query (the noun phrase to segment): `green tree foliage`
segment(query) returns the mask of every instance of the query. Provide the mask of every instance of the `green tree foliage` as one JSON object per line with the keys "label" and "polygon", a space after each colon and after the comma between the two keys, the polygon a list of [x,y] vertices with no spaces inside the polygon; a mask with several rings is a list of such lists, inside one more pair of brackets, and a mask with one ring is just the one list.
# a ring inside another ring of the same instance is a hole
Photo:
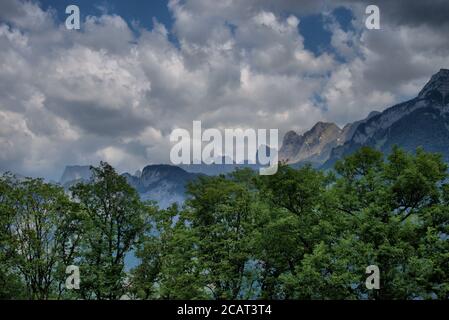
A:
{"label": "green tree foliage", "polygon": [[191,197],[187,203],[187,212],[192,231],[197,240],[195,244],[196,250],[196,255],[204,280],[204,284],[215,299],[235,299],[244,297],[243,288],[251,270],[251,261],[254,257],[252,242],[252,237],[255,224],[256,211],[254,205],[256,201],[255,196],[244,183],[239,181],[239,172],[227,178],[223,176],[208,178],[201,178],[189,187],[188,192]]}
{"label": "green tree foliage", "polygon": [[63,293],[64,272],[66,267],[75,259],[79,242],[80,217],[77,205],[71,202],[60,187],[45,183],[39,179],[27,179],[20,181],[10,176],[4,176],[0,184],[2,191],[1,195],[2,229],[2,250],[0,259],[4,260],[2,271],[2,279],[11,281],[8,290],[17,290],[22,285],[25,289],[18,295],[13,294],[12,298],[45,299],[60,297]]}
{"label": "green tree foliage", "polygon": [[179,211],[177,206],[161,211],[156,217],[153,234],[147,237],[142,250],[137,253],[143,262],[135,271],[135,280],[152,275],[145,287],[157,290],[155,296],[164,299],[202,299],[206,298],[223,299],[232,299],[243,298],[250,293],[255,282],[250,280],[254,255],[253,238],[257,202],[255,196],[243,181],[249,181],[252,175],[252,171],[237,172],[230,176],[202,177],[188,187],[189,199],[184,210]]}
{"label": "green tree foliage", "polygon": [[[175,205],[163,210],[140,200],[138,194],[106,162],[93,169],[93,181],[72,187],[70,199],[60,187],[31,179],[21,181],[7,175],[0,179],[0,298],[49,299],[53,298],[118,299],[124,294],[139,299],[449,299],[449,189],[447,167],[439,155],[427,153],[420,149],[411,155],[394,146],[388,156],[369,148],[363,148],[337,163],[334,170],[325,172],[307,166],[297,169],[281,164],[275,176],[260,176],[248,169],[213,177],[201,177],[187,187],[188,198],[183,206]],[[81,290],[68,292],[64,289],[65,267],[70,264],[80,265]],[[369,289],[364,285],[367,278],[366,267],[377,265],[380,271],[380,289]],[[139,264],[128,272],[125,267],[125,257],[132,252],[138,258]]]}
{"label": "green tree foliage", "polygon": [[153,207],[141,202],[136,191],[128,185],[125,178],[117,174],[113,168],[107,163],[101,163],[100,167],[92,167],[93,177],[91,183],[75,185],[71,190],[74,199],[79,203],[84,214],[82,234],[82,244],[80,260],[80,271],[82,275],[82,283],[80,291],[81,297],[85,299],[119,299],[128,292],[127,286],[128,282],[124,262],[126,255],[134,248],[140,234],[144,233],[146,220]]}
{"label": "green tree foliage", "polygon": [[152,217],[150,227],[143,237],[136,255],[141,261],[140,265],[135,268],[132,273],[132,280],[133,290],[137,297],[143,299],[192,299],[207,298],[202,286],[201,281],[195,247],[196,240],[193,234],[184,214],[179,209],[177,205],[173,206],[165,210],[158,210]]}
{"label": "green tree foliage", "polygon": [[13,190],[12,185],[12,175],[6,174],[0,178],[0,299],[18,299],[26,297],[26,286],[21,282],[19,277],[14,272],[14,264],[12,260],[12,254],[11,245],[12,241],[9,231],[11,227],[13,215],[11,191]]}
{"label": "green tree foliage", "polygon": [[[344,222],[335,213],[334,209],[329,201],[326,188],[330,178],[323,173],[307,166],[297,170],[287,166],[281,166],[276,175],[260,177],[258,181],[260,188],[259,198],[269,207],[269,215],[261,225],[259,240],[259,259],[264,262],[261,294],[264,298],[281,299],[313,297],[307,294],[298,296],[295,290],[300,285],[293,285],[288,278],[293,278],[296,284],[299,280],[301,270],[298,265],[317,250],[321,243],[333,243],[337,237],[337,231],[345,227]],[[319,295],[320,289],[314,294]]]}
{"label": "green tree foliage", "polygon": [[[384,299],[447,298],[448,273],[447,204],[443,202],[447,167],[438,155],[429,154],[417,149],[416,157],[406,153],[395,147],[385,162],[381,153],[368,148],[362,148],[356,153],[336,165],[337,177],[329,186],[327,199],[333,205],[327,206],[330,213],[333,206],[335,211],[329,217],[329,223],[342,223],[334,232],[333,241],[320,243],[296,265],[296,274],[286,274],[287,285],[294,290],[293,298],[346,299],[365,298]],[[381,272],[381,290],[367,290],[364,284],[364,270],[369,265],[377,265]]]}

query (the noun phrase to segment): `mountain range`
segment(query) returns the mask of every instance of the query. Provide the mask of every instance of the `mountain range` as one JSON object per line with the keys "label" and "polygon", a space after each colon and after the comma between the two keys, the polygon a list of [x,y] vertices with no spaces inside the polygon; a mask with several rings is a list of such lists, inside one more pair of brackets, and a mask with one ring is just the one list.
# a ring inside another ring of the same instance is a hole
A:
{"label": "mountain range", "polygon": [[[165,208],[174,203],[183,203],[185,199],[185,189],[187,184],[203,174],[187,172],[183,169],[176,166],[166,165],[147,165],[141,172],[137,171],[134,175],[127,173],[122,174],[130,185],[136,189],[142,200],[151,200],[157,202],[160,208]],[[59,182],[66,190],[77,183],[82,182],[90,182],[92,175],[90,166],[67,166]]]}
{"label": "mountain range", "polygon": [[352,153],[362,146],[370,146],[388,154],[393,146],[397,145],[406,150],[412,152],[418,147],[423,147],[426,151],[441,153],[445,160],[449,162],[449,69],[442,69],[435,74],[416,97],[408,101],[393,106],[381,112],[373,112],[365,119],[347,125],[341,129],[335,124],[319,122],[310,130],[301,135],[293,131],[288,132],[285,136],[279,154],[280,160],[295,166],[308,162],[319,168],[329,168],[338,160]]}
{"label": "mountain range", "polygon": [[[362,146],[370,146],[382,151],[387,154],[395,144],[413,153],[417,147],[423,147],[426,151],[442,153],[445,161],[449,162],[449,69],[442,69],[434,75],[414,99],[389,107],[382,112],[372,112],[364,119],[345,125],[342,129],[333,123],[319,122],[309,130],[302,134],[290,131],[285,134],[279,154],[279,159],[293,166],[300,166],[306,163],[311,163],[314,167],[326,169],[332,167],[336,161],[352,153]],[[186,184],[201,175],[214,175],[231,172],[237,167],[252,167],[257,170],[257,165],[253,166],[246,164],[232,165],[185,165],[180,167],[169,165],[150,165],[134,174],[124,173],[128,183],[136,189],[144,200],[154,200],[162,207],[166,207],[175,202],[182,203],[185,199],[185,190]],[[89,181],[91,174],[89,166],[67,166],[61,178],[60,184],[67,188],[79,181]]]}

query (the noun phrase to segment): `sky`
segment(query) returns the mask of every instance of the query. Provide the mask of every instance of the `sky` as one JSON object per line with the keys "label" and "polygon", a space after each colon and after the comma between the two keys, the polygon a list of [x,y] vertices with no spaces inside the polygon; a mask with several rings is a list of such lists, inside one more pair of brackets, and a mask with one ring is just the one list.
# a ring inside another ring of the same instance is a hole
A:
{"label": "sky", "polygon": [[[381,111],[394,104],[414,97],[435,72],[449,66],[449,1],[389,0],[374,1],[326,0],[248,0],[244,1],[176,0],[167,1],[119,0],[102,1],[72,0],[1,0],[0,5],[0,170],[7,170],[24,175],[58,180],[66,165],[95,165],[101,160],[109,162],[120,172],[134,172],[148,164],[168,163],[171,145],[168,137],[174,128],[191,129],[193,120],[201,120],[204,128],[279,129],[280,137],[289,130],[303,132],[319,121],[334,122],[340,126],[364,118],[373,110]],[[81,13],[81,30],[65,29],[65,7],[71,4],[79,5]],[[365,7],[370,4],[379,5],[381,17],[381,30],[368,30],[365,26]]]}

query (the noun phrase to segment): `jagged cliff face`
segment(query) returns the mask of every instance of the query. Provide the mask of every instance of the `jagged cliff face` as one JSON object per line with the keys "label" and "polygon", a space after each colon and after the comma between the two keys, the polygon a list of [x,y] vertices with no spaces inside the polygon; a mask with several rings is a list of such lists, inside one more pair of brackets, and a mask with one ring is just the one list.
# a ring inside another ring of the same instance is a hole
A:
{"label": "jagged cliff face", "polygon": [[416,98],[389,108],[382,112],[372,112],[366,119],[348,124],[341,130],[333,123],[319,123],[303,135],[299,135],[292,131],[286,133],[280,153],[280,158],[289,163],[298,163],[309,162],[326,167],[330,167],[339,159],[357,150],[360,146],[367,145],[388,153],[394,143],[410,152],[421,146],[428,151],[442,153],[445,159],[449,161],[449,135],[449,69],[442,69],[434,75],[421,91]]}
{"label": "jagged cliff face", "polygon": [[333,123],[329,123],[319,122],[310,130],[301,135],[299,135],[293,131],[288,132],[285,136],[279,154],[280,160],[290,163],[295,163],[304,161],[308,161],[314,163],[321,163],[327,159],[332,149],[343,142],[341,139],[344,131]]}
{"label": "jagged cliff face", "polygon": [[425,86],[419,94],[418,98],[430,100],[441,105],[449,105],[449,69],[441,69],[438,73],[434,75],[431,79]]}

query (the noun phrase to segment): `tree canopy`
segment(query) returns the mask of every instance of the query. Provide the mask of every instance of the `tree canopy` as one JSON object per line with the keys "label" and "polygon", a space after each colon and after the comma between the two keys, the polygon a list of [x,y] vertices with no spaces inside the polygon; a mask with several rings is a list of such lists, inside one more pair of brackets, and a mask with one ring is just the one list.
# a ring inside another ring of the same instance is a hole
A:
{"label": "tree canopy", "polygon": [[[187,187],[187,199],[184,204],[176,204],[166,209],[159,209],[155,204],[141,201],[136,191],[106,162],[93,169],[93,179],[89,182],[76,185],[68,192],[56,185],[49,184],[39,179],[18,179],[6,173],[0,180],[0,299],[119,299],[125,295],[136,299],[449,299],[449,190],[447,166],[439,155],[428,153],[419,148],[413,155],[395,147],[388,156],[365,146],[352,155],[338,162],[333,170],[322,171],[307,165],[297,169],[282,164],[275,176],[261,176],[249,169],[238,170],[228,175],[202,176]],[[69,264],[79,266],[81,281],[80,290],[65,289],[66,268]],[[380,273],[380,288],[374,289],[365,286],[367,266],[378,266]],[[135,256],[138,264],[130,269],[125,262],[129,255]]]}

